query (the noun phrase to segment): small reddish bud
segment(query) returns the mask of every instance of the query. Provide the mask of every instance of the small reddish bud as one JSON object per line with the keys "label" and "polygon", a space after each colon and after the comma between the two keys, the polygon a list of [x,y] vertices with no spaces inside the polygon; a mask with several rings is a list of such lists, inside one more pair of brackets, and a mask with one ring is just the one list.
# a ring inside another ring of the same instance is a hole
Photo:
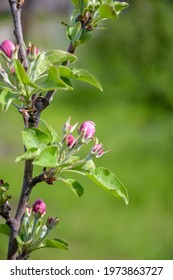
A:
{"label": "small reddish bud", "polygon": [[47,219],[46,226],[51,229],[52,229],[59,223],[59,219],[56,217],[50,217]]}
{"label": "small reddish bud", "polygon": [[102,144],[94,144],[96,145],[92,148],[91,153],[92,154],[96,156],[97,158],[102,156],[104,152]]}
{"label": "small reddish bud", "polygon": [[6,40],[2,42],[0,46],[0,50],[8,57],[11,58],[12,56],[13,51],[15,50],[15,46],[13,42],[9,40]]}
{"label": "small reddish bud", "polygon": [[32,209],[33,213],[42,217],[45,215],[46,211],[46,205],[43,200],[39,199],[38,198],[32,206]]}
{"label": "small reddish bud", "polygon": [[75,139],[73,135],[71,134],[70,134],[65,137],[65,141],[68,147],[72,148],[73,147],[75,143]]}

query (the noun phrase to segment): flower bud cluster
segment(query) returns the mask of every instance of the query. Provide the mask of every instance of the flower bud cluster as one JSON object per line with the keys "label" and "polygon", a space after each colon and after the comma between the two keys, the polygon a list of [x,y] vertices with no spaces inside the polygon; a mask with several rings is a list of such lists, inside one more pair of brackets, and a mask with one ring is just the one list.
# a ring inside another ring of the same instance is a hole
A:
{"label": "flower bud cluster", "polygon": [[42,199],[38,199],[33,203],[32,207],[27,206],[25,209],[25,212],[20,231],[19,236],[22,241],[23,248],[27,254],[27,249],[29,253],[30,251],[35,250],[52,229],[59,223],[59,221],[57,217],[48,217],[46,223],[47,224],[42,225],[43,221],[43,218],[46,213],[46,204]]}
{"label": "flower bud cluster", "polygon": [[[87,144],[91,141],[95,141],[94,142],[93,146],[84,161],[87,161],[94,158],[98,158],[102,156],[105,153],[102,144],[98,142],[98,140],[95,136],[96,130],[96,126],[94,122],[89,120],[85,121],[77,128],[78,124],[77,122],[75,125],[71,125],[71,118],[69,118],[64,125],[64,126],[62,130],[64,135],[62,142],[62,147],[60,153],[59,160],[59,164],[64,163],[69,160],[69,158],[79,151],[83,145]],[[77,132],[76,136],[72,135],[76,128]]]}

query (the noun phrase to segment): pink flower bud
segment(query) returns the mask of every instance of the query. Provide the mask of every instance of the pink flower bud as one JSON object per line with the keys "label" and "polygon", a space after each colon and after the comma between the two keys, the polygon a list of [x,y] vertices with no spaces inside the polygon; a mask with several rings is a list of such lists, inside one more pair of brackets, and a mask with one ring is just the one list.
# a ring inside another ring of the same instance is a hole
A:
{"label": "pink flower bud", "polygon": [[94,144],[96,145],[92,148],[91,153],[92,154],[94,154],[97,158],[102,156],[104,152],[102,144]]}
{"label": "pink flower bud", "polygon": [[75,143],[75,139],[73,135],[71,134],[70,134],[66,136],[65,139],[67,146],[71,148],[73,147]]}
{"label": "pink flower bud", "polygon": [[6,40],[2,42],[0,46],[0,50],[3,52],[4,52],[5,55],[10,58],[12,57],[12,54],[15,49],[15,46],[13,42],[9,40]]}
{"label": "pink flower bud", "polygon": [[43,200],[39,199],[38,198],[32,206],[32,210],[34,214],[38,214],[40,216],[44,216],[46,212],[46,205]]}
{"label": "pink flower bud", "polygon": [[95,123],[91,121],[87,121],[83,122],[79,129],[79,133],[82,134],[84,139],[87,140],[91,139],[94,136],[95,132]]}
{"label": "pink flower bud", "polygon": [[58,218],[56,217],[50,217],[47,219],[46,226],[51,229],[55,227],[59,222]]}

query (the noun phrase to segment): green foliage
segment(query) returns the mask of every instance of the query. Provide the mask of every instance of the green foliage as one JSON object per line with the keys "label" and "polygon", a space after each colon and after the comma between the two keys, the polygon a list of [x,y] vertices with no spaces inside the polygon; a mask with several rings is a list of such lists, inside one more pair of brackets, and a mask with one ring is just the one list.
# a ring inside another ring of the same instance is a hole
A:
{"label": "green foliage", "polygon": [[81,197],[83,195],[84,191],[84,190],[80,183],[73,179],[67,179],[61,178],[62,181],[73,191],[74,191],[75,194],[79,197]]}
{"label": "green foliage", "polygon": [[101,85],[99,81],[88,71],[84,69],[70,68],[64,66],[60,66],[59,68],[60,76],[62,77],[71,78],[88,83],[96,87],[102,91],[103,90]]}
{"label": "green foliage", "polygon": [[93,171],[92,172],[87,174],[88,178],[89,178],[95,183],[99,186],[103,188],[107,191],[111,193],[118,198],[122,198],[127,205],[129,200],[127,191],[124,186],[115,175],[106,168],[102,167],[98,167]]}
{"label": "green foliage", "polygon": [[128,3],[124,2],[121,3],[117,1],[109,0],[103,0],[96,1],[92,0],[80,1],[74,1],[72,0],[72,4],[73,4],[75,8],[70,20],[67,31],[67,36],[71,42],[71,47],[73,51],[74,51],[77,46],[81,44],[86,43],[90,38],[90,32],[94,30],[94,29],[103,28],[102,26],[102,22],[106,19],[117,19],[122,10],[128,7]]}
{"label": "green foliage", "polygon": [[101,18],[103,18],[116,19],[118,16],[116,11],[113,6],[112,6],[108,4],[102,4],[99,8],[99,14]]}
{"label": "green foliage", "polygon": [[45,240],[45,242],[42,248],[51,248],[62,249],[67,250],[69,249],[68,244],[64,241],[60,239],[56,239],[56,238],[54,239],[49,239]]}
{"label": "green foliage", "polygon": [[99,82],[92,74],[87,71],[83,69],[74,69],[66,67],[63,68],[62,64],[65,63],[65,64],[76,61],[78,59],[76,57],[68,52],[63,51],[59,50],[51,50],[49,51],[40,53],[33,59],[30,61],[29,59],[29,65],[27,71],[23,66],[18,59],[11,60],[4,58],[4,55],[0,56],[2,57],[4,62],[3,67],[0,71],[0,103],[2,104],[2,108],[5,112],[9,108],[10,104],[14,101],[20,102],[19,108],[24,102],[25,106],[31,107],[32,102],[32,97],[35,93],[37,97],[38,96],[50,90],[54,91],[61,90],[72,90],[70,79],[76,79],[90,84],[102,90],[101,84]]}
{"label": "green foliage", "polygon": [[37,159],[34,160],[33,164],[36,165],[43,167],[57,167],[58,163],[57,158],[57,147],[55,146],[49,146],[42,150],[37,158]]}
{"label": "green foliage", "polygon": [[22,131],[22,136],[23,142],[27,149],[36,148],[41,149],[41,150],[47,147],[47,144],[49,144],[51,140],[50,136],[44,132],[42,131],[38,128],[29,128]]}

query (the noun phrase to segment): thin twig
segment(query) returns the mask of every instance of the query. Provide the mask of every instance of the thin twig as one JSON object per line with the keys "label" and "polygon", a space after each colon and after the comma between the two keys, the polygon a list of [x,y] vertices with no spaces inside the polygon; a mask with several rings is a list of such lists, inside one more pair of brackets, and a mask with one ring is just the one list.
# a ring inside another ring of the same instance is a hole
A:
{"label": "thin twig", "polygon": [[19,7],[17,9],[16,0],[9,0],[9,2],[13,18],[14,26],[14,34],[16,38],[17,43],[19,46],[19,52],[20,58],[22,62],[25,69],[29,68],[28,67],[28,63],[26,57],[26,51],[24,46],[24,42],[22,29],[21,20],[21,10],[22,12],[21,6],[17,6]]}

